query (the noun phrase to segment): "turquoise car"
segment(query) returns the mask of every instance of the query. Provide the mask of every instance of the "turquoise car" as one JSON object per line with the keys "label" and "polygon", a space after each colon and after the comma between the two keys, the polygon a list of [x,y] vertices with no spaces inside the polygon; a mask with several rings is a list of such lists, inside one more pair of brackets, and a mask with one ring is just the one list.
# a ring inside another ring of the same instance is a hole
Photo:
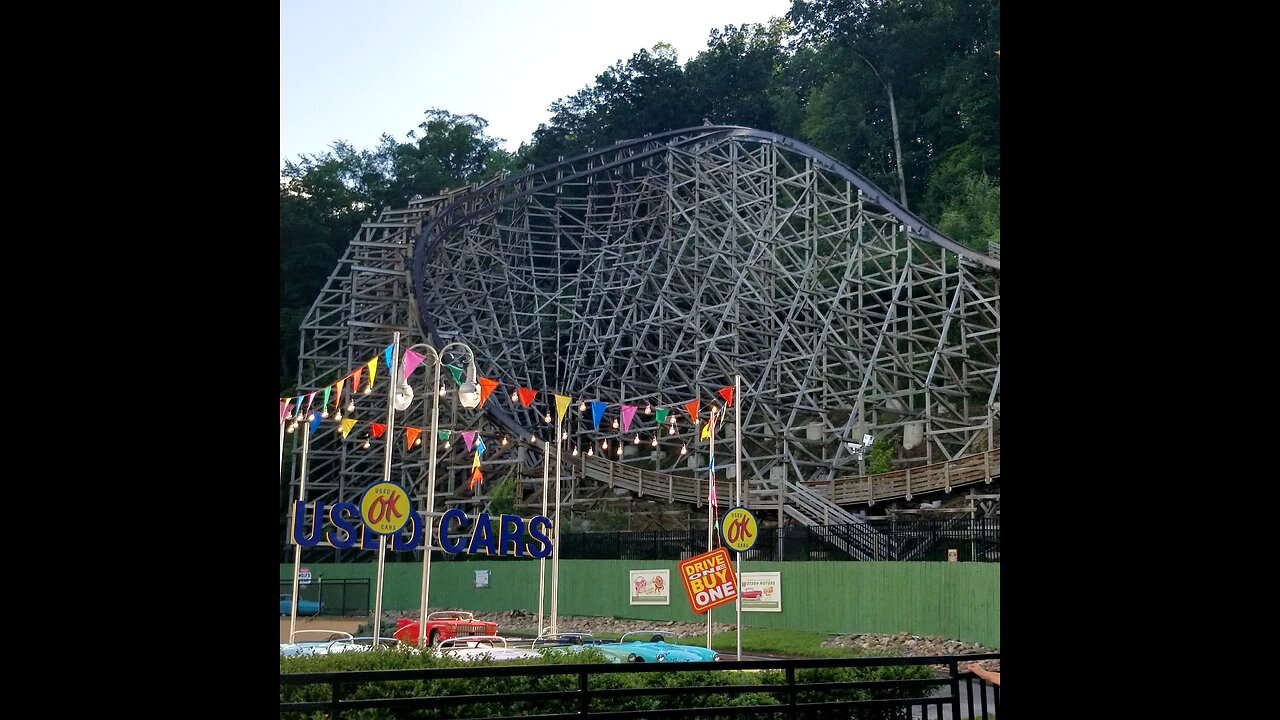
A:
{"label": "turquoise car", "polygon": [[677,635],[669,630],[642,630],[625,633],[617,643],[605,642],[594,645],[607,655],[616,657],[625,662],[635,663],[648,662],[690,662],[719,661],[721,656],[715,651],[707,648],[676,643]]}
{"label": "turquoise car", "polygon": [[[298,615],[319,615],[323,609],[322,605],[319,601],[303,599],[298,599]],[[290,595],[282,594],[280,597],[280,616],[292,615],[292,599]]]}

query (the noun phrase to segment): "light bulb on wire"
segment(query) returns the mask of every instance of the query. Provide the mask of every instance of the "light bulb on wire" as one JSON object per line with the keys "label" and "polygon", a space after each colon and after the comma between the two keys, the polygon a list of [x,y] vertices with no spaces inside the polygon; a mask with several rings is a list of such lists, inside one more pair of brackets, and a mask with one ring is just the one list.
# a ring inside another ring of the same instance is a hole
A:
{"label": "light bulb on wire", "polygon": [[342,419],[342,413],[340,409],[335,412],[334,419],[336,421],[341,421]]}
{"label": "light bulb on wire", "polygon": [[623,447],[620,443],[617,448],[616,453],[617,455],[621,456],[623,452]]}
{"label": "light bulb on wire", "polygon": [[653,437],[651,442],[651,446],[656,448],[658,445],[657,437],[656,433],[654,437]]}
{"label": "light bulb on wire", "polygon": [[500,444],[503,446],[507,445],[508,443],[507,437],[505,435],[501,437]]}
{"label": "light bulb on wire", "polygon": [[366,449],[370,447],[371,445],[370,440],[366,438],[365,442],[364,442],[362,447]]}
{"label": "light bulb on wire", "polygon": [[414,446],[420,446],[422,441],[421,437],[419,437],[415,439]]}
{"label": "light bulb on wire", "polygon": [[652,414],[653,410],[652,405],[648,403],[647,403],[644,411],[646,415],[648,415]]}
{"label": "light bulb on wire", "polygon": [[551,423],[552,419],[551,413],[549,411],[545,414],[544,419],[544,421],[549,424]]}
{"label": "light bulb on wire", "polygon": [[575,457],[579,455],[579,451],[577,446],[575,446],[572,451],[571,455]]}
{"label": "light bulb on wire", "polygon": [[562,430],[562,434],[561,439],[567,439],[569,435],[567,431],[567,430],[563,431]]}
{"label": "light bulb on wire", "polygon": [[354,401],[355,400],[351,399],[348,404],[347,409],[348,412],[353,412],[355,409]]}
{"label": "light bulb on wire", "polygon": [[638,433],[634,436],[633,440],[633,444],[639,445],[640,441]]}
{"label": "light bulb on wire", "polygon": [[438,390],[438,395],[443,398],[446,394],[446,390],[445,386],[441,383]]}
{"label": "light bulb on wire", "polygon": [[608,444],[607,440],[603,440],[601,444],[602,450],[607,450],[608,448]]}
{"label": "light bulb on wire", "polygon": [[326,408],[322,411],[321,416],[322,418],[326,419],[329,417],[329,413],[326,406]]}
{"label": "light bulb on wire", "polygon": [[585,412],[586,410],[586,406],[585,401],[582,401],[578,407],[578,411],[581,412]]}
{"label": "light bulb on wire", "polygon": [[589,446],[587,453],[586,452],[587,456],[594,456],[594,453],[593,446]]}
{"label": "light bulb on wire", "polygon": [[364,390],[364,394],[370,394],[372,391],[372,385],[368,385]]}
{"label": "light bulb on wire", "polygon": [[687,442],[686,444],[682,444],[682,446],[680,452],[681,455],[686,455],[687,453]]}
{"label": "light bulb on wire", "polygon": [[287,428],[287,432],[292,434],[295,430],[296,424],[291,422],[288,426]]}
{"label": "light bulb on wire", "polygon": [[612,427],[616,430],[619,426],[619,421],[615,418],[612,422]]}
{"label": "light bulb on wire", "polygon": [[676,433],[676,429],[674,425],[674,424],[670,427],[669,434],[671,435],[675,435]]}

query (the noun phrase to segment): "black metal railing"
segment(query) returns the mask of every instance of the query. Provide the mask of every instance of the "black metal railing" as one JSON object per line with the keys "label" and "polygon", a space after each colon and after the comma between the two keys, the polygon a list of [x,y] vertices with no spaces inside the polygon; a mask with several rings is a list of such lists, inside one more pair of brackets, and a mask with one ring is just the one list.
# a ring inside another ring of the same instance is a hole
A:
{"label": "black metal railing", "polygon": [[[756,544],[745,559],[778,561],[839,560],[855,559],[841,548],[848,547],[848,539],[866,536],[868,526],[882,534],[869,547],[880,548],[872,559],[896,561],[947,561],[952,550],[960,562],[999,562],[1000,527],[998,518],[957,518],[953,516],[910,520],[878,519],[854,524],[811,527],[800,525],[762,528]],[[560,542],[560,559],[622,559],[649,560],[680,559],[706,551],[706,532],[704,528],[674,531],[564,533]],[[318,546],[302,550],[303,563],[338,562],[370,562],[376,560],[376,551]],[[387,552],[387,562],[421,562],[421,552]],[[445,561],[466,561],[470,555],[447,556],[437,552],[435,558]],[[293,562],[292,545],[281,548],[281,562]],[[501,556],[479,556],[487,563],[505,559]]]}
{"label": "black metal railing", "polygon": [[[335,578],[327,580],[322,577],[313,578],[305,585],[300,584],[298,596],[300,601],[317,601],[321,602],[319,614],[327,616],[351,616],[355,617],[368,616],[372,606],[370,601],[371,595],[370,581],[366,579]],[[280,591],[282,596],[292,596],[292,579],[280,581]]]}
{"label": "black metal railing", "polygon": [[[962,720],[999,717],[999,688],[963,669],[960,664],[981,659],[999,659],[999,652],[956,656],[726,661],[709,663],[486,665],[480,667],[302,673],[281,675],[281,718],[304,717],[304,713],[327,712],[329,719],[338,720],[345,712],[371,708],[412,710],[415,717],[462,717],[501,720],[535,716],[540,720],[583,718],[717,717],[740,716],[798,719],[838,718],[912,718]],[[892,666],[942,666],[946,670],[924,679],[829,681],[820,670],[834,668],[870,668]],[[620,687],[609,679],[619,673],[691,673],[676,685],[656,687]],[[475,679],[471,690],[490,689],[462,694],[429,694],[430,682],[453,679]],[[571,687],[575,689],[521,691],[518,696],[505,694],[496,678],[527,677],[529,688]],[[754,682],[707,675],[708,671],[774,671],[773,676]],[[620,699],[657,696],[663,709],[619,710]],[[312,699],[327,694],[327,699],[285,701],[286,696],[302,697],[303,692],[285,690],[289,686],[328,685],[328,692],[305,691]],[[400,692],[410,683],[423,695],[387,697],[397,692],[390,683],[399,683]],[[742,704],[724,705],[725,698],[744,696]]]}

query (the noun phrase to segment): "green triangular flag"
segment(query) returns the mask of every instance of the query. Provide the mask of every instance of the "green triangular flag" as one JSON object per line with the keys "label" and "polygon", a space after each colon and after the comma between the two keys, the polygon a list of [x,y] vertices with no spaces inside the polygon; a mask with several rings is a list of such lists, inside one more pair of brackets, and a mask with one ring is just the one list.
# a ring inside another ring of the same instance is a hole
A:
{"label": "green triangular flag", "polygon": [[461,384],[463,370],[459,367],[450,364],[446,364],[445,367],[449,369],[452,374],[456,384]]}
{"label": "green triangular flag", "polygon": [[660,424],[664,422],[669,410],[668,408],[657,408],[655,412],[656,418],[656,422]]}
{"label": "green triangular flag", "polygon": [[451,436],[451,430],[443,429],[438,431],[438,440],[448,440]]}

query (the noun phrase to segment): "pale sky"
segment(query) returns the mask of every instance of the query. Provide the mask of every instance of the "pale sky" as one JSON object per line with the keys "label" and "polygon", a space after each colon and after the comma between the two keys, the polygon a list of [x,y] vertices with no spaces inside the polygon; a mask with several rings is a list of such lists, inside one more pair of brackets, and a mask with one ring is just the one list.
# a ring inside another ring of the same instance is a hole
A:
{"label": "pale sky", "polygon": [[488,135],[504,139],[503,147],[509,151],[528,141],[539,124],[550,119],[549,104],[593,84],[596,76],[616,62],[663,41],[675,46],[681,66],[705,48],[711,28],[765,22],[790,10],[791,0],[508,0],[280,0],[280,156],[290,160],[327,151],[335,141],[345,140],[358,149],[372,149],[383,132],[401,140],[425,119],[423,113],[432,106],[459,115],[475,114],[489,121]]}

